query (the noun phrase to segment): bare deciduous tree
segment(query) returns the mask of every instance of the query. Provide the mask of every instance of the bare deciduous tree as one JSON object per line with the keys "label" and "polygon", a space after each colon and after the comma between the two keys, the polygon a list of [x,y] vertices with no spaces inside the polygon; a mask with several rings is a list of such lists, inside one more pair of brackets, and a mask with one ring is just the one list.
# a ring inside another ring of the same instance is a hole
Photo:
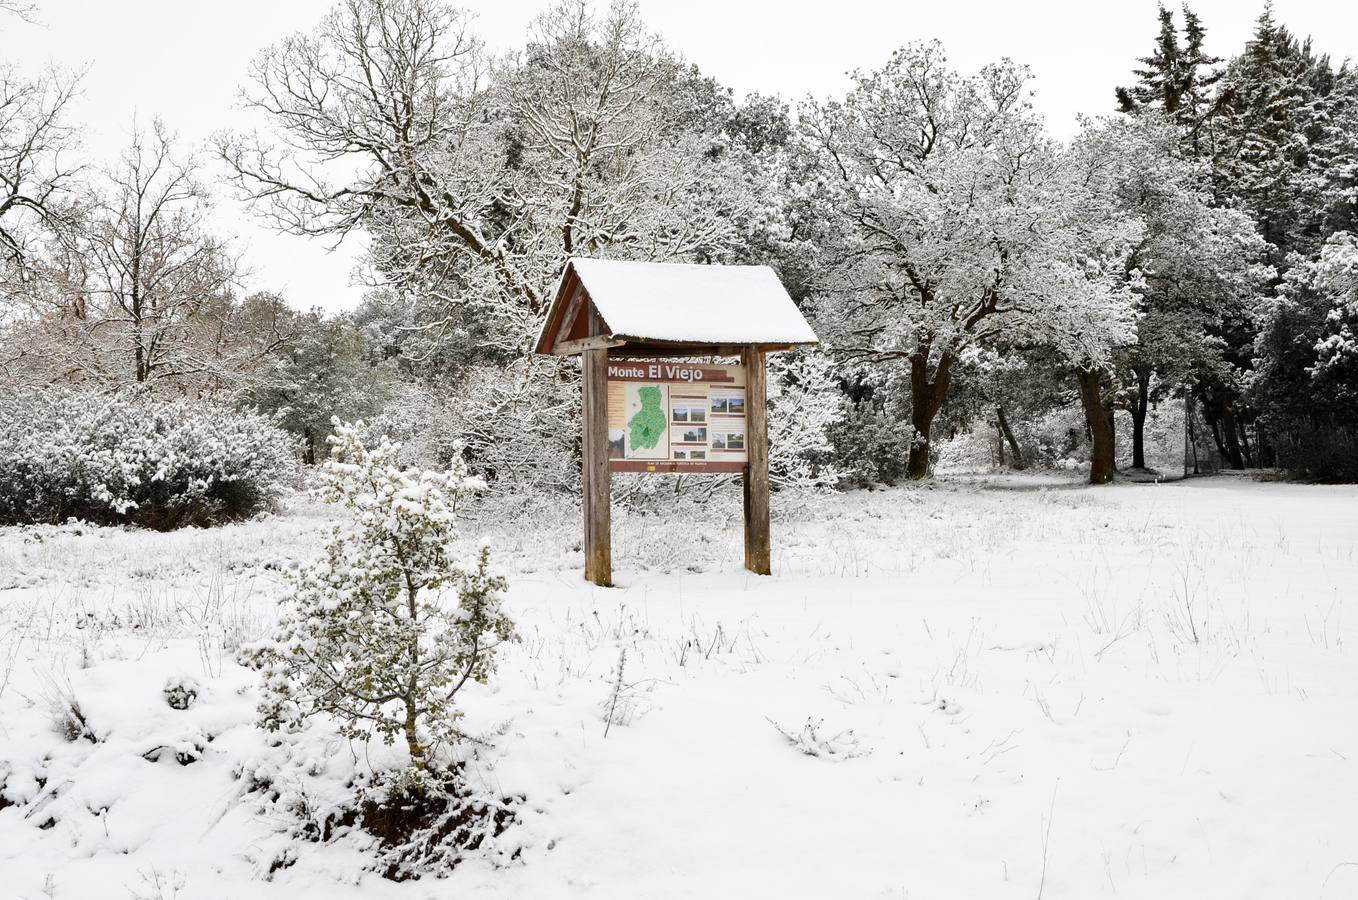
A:
{"label": "bare deciduous tree", "polygon": [[138,129],[120,160],[82,191],[67,228],[49,238],[33,281],[23,294],[29,313],[17,341],[29,367],[44,370],[46,377],[119,384],[166,382],[194,392],[228,377],[222,360],[241,338],[225,325],[236,308],[231,295],[236,276],[236,260],[223,243],[203,228],[209,206],[205,190],[196,178],[193,157],[179,158],[171,135],[156,121],[149,132]]}
{"label": "bare deciduous tree", "polygon": [[469,17],[434,0],[346,0],[309,35],[296,35],[266,50],[256,62],[245,105],[263,115],[273,134],[222,136],[217,144],[238,185],[281,227],[297,234],[341,237],[361,227],[372,239],[370,262],[380,278],[435,298],[454,311],[475,295],[479,319],[496,321],[496,338],[519,353],[545,310],[546,295],[572,252],[668,259],[720,258],[740,242],[739,225],[756,205],[744,173],[712,150],[711,137],[683,131],[682,67],[643,26],[633,3],[618,2],[597,17],[584,2],[562,2],[536,19],[525,54],[492,64],[467,28]]}
{"label": "bare deciduous tree", "polygon": [[76,143],[75,129],[62,120],[80,79],[52,70],[34,80],[21,77],[12,67],[0,66],[0,265],[14,266],[22,275],[38,225],[56,225],[64,211],[64,202],[81,167],[67,158]]}
{"label": "bare deciduous tree", "polygon": [[246,106],[262,114],[273,129],[272,139],[257,135],[220,136],[217,149],[245,193],[261,203],[277,225],[291,233],[341,238],[357,228],[393,215],[418,224],[407,265],[413,270],[455,255],[487,265],[504,290],[536,311],[541,302],[540,291],[519,274],[499,234],[504,229],[493,219],[502,212],[504,167],[481,82],[487,64],[480,43],[468,33],[468,15],[430,0],[347,0],[328,15],[312,34],[297,34],[265,50],[253,65],[253,88],[242,96]]}
{"label": "bare deciduous tree", "polygon": [[0,12],[11,14],[26,22],[30,22],[34,20],[37,8],[35,4],[26,0],[0,0]]}

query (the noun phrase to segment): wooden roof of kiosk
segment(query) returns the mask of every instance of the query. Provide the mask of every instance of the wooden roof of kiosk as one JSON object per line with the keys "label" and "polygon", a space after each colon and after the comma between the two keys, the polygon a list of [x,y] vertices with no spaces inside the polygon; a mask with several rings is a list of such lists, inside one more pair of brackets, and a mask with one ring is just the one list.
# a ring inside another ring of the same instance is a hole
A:
{"label": "wooden roof of kiosk", "polygon": [[610,357],[735,356],[748,349],[770,352],[817,344],[817,338],[771,267],[658,263],[572,258],[567,264],[536,344],[536,352],[547,355],[576,355],[588,350],[607,349]]}

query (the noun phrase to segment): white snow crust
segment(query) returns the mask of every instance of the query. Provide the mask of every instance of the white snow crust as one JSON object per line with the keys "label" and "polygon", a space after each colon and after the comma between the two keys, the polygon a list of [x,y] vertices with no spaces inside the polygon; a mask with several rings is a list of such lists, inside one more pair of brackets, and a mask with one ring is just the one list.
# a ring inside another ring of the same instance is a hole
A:
{"label": "white snow crust", "polygon": [[612,334],[656,340],[718,344],[816,344],[816,335],[770,267],[680,264],[575,258],[570,261]]}
{"label": "white snow crust", "polygon": [[[254,726],[257,676],[234,662],[230,647],[268,630],[287,568],[314,555],[329,510],[300,505],[289,514],[213,530],[161,534],[71,526],[0,530],[0,783],[0,896],[19,898],[499,898],[983,898],[1358,897],[1358,722],[1357,489],[1217,479],[1089,489],[1074,476],[1000,477],[823,497],[775,494],[773,578],[742,571],[739,490],[719,491],[704,505],[672,499],[659,511],[614,514],[615,589],[596,589],[581,579],[575,503],[476,509],[464,533],[487,538],[512,584],[505,603],[525,639],[505,653],[495,679],[466,693],[464,729],[482,739],[466,768],[480,790],[528,798],[495,858],[472,858],[446,878],[393,884],[370,872],[359,835],[322,846],[288,837],[286,816],[247,787],[271,783],[287,802],[316,812],[339,800],[356,771],[397,761],[400,747],[352,746],[320,722],[297,734],[266,734]],[[54,697],[76,698],[92,735],[67,741],[52,724]],[[166,704],[166,684],[192,684],[198,696],[185,711]],[[623,693],[611,702],[624,650]]]}

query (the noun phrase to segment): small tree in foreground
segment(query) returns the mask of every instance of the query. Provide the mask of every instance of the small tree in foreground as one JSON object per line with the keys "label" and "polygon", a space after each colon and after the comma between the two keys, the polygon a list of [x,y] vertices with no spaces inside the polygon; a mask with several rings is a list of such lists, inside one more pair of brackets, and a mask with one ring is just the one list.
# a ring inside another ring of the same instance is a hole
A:
{"label": "small tree in foreground", "polygon": [[[334,716],[347,737],[362,740],[378,734],[388,745],[403,737],[415,779],[432,769],[438,748],[458,740],[456,695],[470,680],[484,683],[493,670],[496,648],[514,638],[513,626],[499,605],[505,579],[488,573],[488,549],[469,562],[457,559],[456,503],[484,485],[457,458],[448,472],[412,472],[400,466],[400,446],[384,438],[376,448],[366,448],[358,434],[362,426],[336,422],[330,460],[322,467],[323,498],[346,507],[353,519],[333,529],[321,558],[292,576],[292,595],[276,636],[247,648],[244,661],[265,674],[260,712],[266,729],[299,728],[314,715]],[[444,591],[456,589],[456,604]]]}

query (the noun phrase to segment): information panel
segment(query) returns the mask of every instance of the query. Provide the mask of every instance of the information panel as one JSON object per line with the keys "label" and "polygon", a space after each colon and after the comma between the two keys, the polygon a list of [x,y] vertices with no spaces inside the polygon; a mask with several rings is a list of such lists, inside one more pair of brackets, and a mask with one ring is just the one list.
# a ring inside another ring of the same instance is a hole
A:
{"label": "information panel", "polygon": [[642,360],[607,363],[609,470],[615,472],[742,472],[746,467],[746,385],[743,367],[662,362]]}

